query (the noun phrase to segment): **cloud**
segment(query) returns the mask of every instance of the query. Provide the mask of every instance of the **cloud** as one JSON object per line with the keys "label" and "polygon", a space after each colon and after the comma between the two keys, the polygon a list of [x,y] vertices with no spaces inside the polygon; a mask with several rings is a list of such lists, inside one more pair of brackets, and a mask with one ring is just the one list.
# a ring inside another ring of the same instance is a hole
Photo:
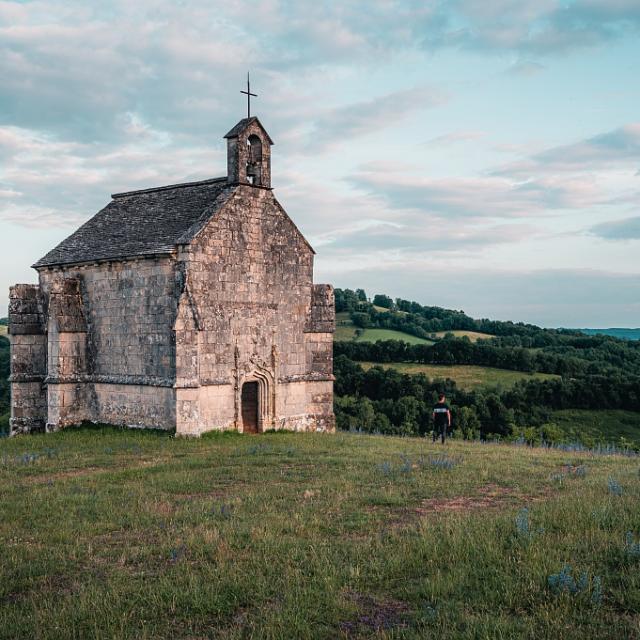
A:
{"label": "cloud", "polygon": [[629,124],[608,132],[594,136],[584,141],[551,149],[540,153],[534,156],[534,160],[547,164],[577,166],[600,164],[604,162],[632,160],[634,162],[640,160],[640,122]]}
{"label": "cloud", "polygon": [[486,132],[480,131],[456,131],[441,135],[429,140],[426,144],[429,146],[449,146],[461,142],[466,142],[476,140],[486,136]]}
{"label": "cloud", "polygon": [[440,5],[438,17],[431,16],[429,21],[425,24],[426,30],[422,43],[425,48],[436,49],[453,47],[485,52],[516,52],[526,57],[531,55],[548,57],[602,44],[637,34],[640,29],[640,7],[635,0],[577,0],[571,3],[565,3],[558,0],[523,0],[519,2],[508,0],[499,0],[489,3],[482,0],[460,0]]}
{"label": "cloud", "polygon": [[[380,259],[379,252],[398,252],[405,256],[428,253],[442,255],[447,253],[470,255],[497,245],[508,244],[539,237],[546,232],[537,225],[522,221],[494,222],[483,218],[475,220],[467,219],[461,225],[459,217],[416,208],[398,206],[377,193],[359,193],[348,190],[330,190],[307,174],[288,171],[281,176],[283,183],[277,190],[278,198],[316,249],[327,259],[334,259],[342,264],[353,259],[366,261],[372,259],[377,263]],[[395,175],[388,163],[369,163],[368,169]]]}
{"label": "cloud", "polygon": [[443,104],[447,100],[442,93],[428,87],[421,87],[408,90],[394,92],[362,102],[350,104],[346,106],[331,110],[319,119],[316,126],[320,129],[329,128],[337,136],[345,135],[350,136],[362,135],[376,129],[382,128],[390,125],[414,111]]}
{"label": "cloud", "polygon": [[369,100],[348,104],[344,106],[321,110],[303,126],[299,139],[301,143],[298,149],[308,153],[315,152],[319,149],[327,149],[333,145],[358,137],[374,134],[386,128],[393,127],[413,113],[444,104],[448,99],[444,92],[430,87],[418,87],[410,89],[392,92]]}
{"label": "cloud", "polygon": [[517,76],[530,76],[535,75],[546,69],[545,65],[531,60],[519,60],[513,64],[508,68],[507,73]]}
{"label": "cloud", "polygon": [[121,121],[121,126],[129,129],[130,143],[123,145],[100,143],[85,144],[57,138],[45,132],[15,127],[0,127],[0,219],[29,227],[70,227],[86,220],[108,202],[111,192],[210,177],[218,167],[217,175],[224,174],[226,164],[222,149],[217,150],[202,146],[183,147],[174,143],[169,135],[152,129],[138,116],[132,114]]}
{"label": "cloud", "polygon": [[[470,218],[532,218],[538,216],[548,216],[560,211],[585,211],[596,206],[637,206],[640,201],[636,185],[635,168],[640,160],[640,123],[631,123],[576,142],[535,152],[479,175],[472,176],[433,178],[423,176],[417,167],[384,165],[373,163],[363,165],[347,179],[349,184],[373,197],[381,198],[389,208],[417,210],[441,217]],[[445,145],[476,138],[481,133],[461,131],[438,136],[426,143],[433,146]],[[527,152],[527,147],[511,146],[504,150],[514,153]]]}
{"label": "cloud", "polygon": [[637,189],[636,167],[640,159],[640,123],[634,122],[578,141],[541,150],[497,167],[489,172],[489,176],[503,178],[515,184],[528,185],[532,188],[540,187],[548,191],[547,205],[551,208],[564,207],[576,209],[605,205],[636,208],[640,202],[640,193]]}
{"label": "cloud", "polygon": [[532,217],[563,209],[578,209],[589,205],[598,197],[591,181],[576,179],[568,181],[547,177],[535,180],[515,181],[506,177],[495,176],[455,177],[435,179],[407,173],[395,174],[371,171],[360,171],[349,178],[350,183],[369,194],[382,198],[392,208],[419,210],[443,217],[495,218]]}
{"label": "cloud", "polygon": [[603,223],[593,226],[590,230],[592,234],[607,240],[635,240],[640,239],[640,216],[637,216]]}

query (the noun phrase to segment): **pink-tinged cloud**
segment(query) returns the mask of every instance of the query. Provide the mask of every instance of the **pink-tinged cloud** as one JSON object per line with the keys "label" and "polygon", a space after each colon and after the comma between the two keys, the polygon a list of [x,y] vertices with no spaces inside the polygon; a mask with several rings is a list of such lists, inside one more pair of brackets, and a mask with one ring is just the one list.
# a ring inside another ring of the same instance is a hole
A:
{"label": "pink-tinged cloud", "polygon": [[509,163],[496,170],[494,174],[524,178],[542,174],[609,169],[613,167],[628,166],[634,168],[640,160],[640,122],[634,122],[584,140],[543,150],[522,160]]}
{"label": "pink-tinged cloud", "polygon": [[449,146],[461,142],[467,142],[477,140],[486,136],[486,132],[480,131],[456,131],[438,136],[431,139],[426,143],[429,146]]}
{"label": "pink-tinged cloud", "polygon": [[496,176],[432,179],[414,175],[365,172],[361,172],[351,176],[350,181],[355,187],[385,200],[390,208],[413,209],[445,217],[502,218],[533,217],[552,213],[557,210],[586,208],[601,200],[601,195],[590,180],[575,178],[569,180],[550,177],[520,182],[504,177]]}

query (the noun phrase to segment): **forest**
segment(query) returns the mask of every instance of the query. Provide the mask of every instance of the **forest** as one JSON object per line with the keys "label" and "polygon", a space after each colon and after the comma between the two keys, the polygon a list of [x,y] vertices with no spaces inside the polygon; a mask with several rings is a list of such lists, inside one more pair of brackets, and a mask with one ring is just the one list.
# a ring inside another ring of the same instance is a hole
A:
{"label": "forest", "polygon": [[[576,330],[546,329],[529,324],[474,319],[461,312],[423,305],[378,294],[369,303],[365,291],[338,290],[336,294],[336,311],[349,314],[354,325],[361,327],[385,327],[432,339],[433,345],[411,345],[400,340],[372,342],[339,341],[334,344],[335,406],[337,425],[343,429],[421,436],[431,430],[431,409],[441,391],[445,393],[452,408],[455,435],[464,439],[522,437],[553,442],[563,437],[553,422],[553,411],[569,409],[640,411],[640,341],[630,341],[604,335],[588,336]],[[365,371],[357,362],[379,363],[410,362],[432,364],[478,365],[519,371],[558,374],[559,378],[551,380],[523,380],[508,388],[488,388],[468,391],[458,388],[453,380],[434,380],[420,374],[403,374],[390,368],[375,366]],[[435,332],[469,330],[493,335],[473,343],[466,337],[456,337],[449,333],[439,338]]]}

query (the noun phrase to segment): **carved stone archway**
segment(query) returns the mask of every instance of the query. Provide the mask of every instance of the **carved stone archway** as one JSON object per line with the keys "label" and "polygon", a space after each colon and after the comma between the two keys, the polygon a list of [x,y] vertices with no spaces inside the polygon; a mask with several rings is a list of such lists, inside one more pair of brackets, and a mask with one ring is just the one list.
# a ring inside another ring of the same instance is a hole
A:
{"label": "carved stone archway", "polygon": [[264,367],[257,366],[253,370],[246,374],[240,376],[236,391],[236,424],[238,431],[244,432],[242,403],[243,389],[246,383],[257,383],[257,432],[261,433],[269,429],[273,428],[275,415],[275,380],[273,374]]}

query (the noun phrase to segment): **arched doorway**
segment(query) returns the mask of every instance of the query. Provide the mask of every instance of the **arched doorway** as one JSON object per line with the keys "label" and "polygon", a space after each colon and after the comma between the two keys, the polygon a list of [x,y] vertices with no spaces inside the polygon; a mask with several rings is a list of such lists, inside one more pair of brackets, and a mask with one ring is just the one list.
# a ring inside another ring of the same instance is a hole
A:
{"label": "arched doorway", "polygon": [[260,431],[259,426],[260,405],[259,396],[259,387],[257,381],[249,381],[242,384],[241,399],[241,411],[243,430],[244,433],[257,433]]}

